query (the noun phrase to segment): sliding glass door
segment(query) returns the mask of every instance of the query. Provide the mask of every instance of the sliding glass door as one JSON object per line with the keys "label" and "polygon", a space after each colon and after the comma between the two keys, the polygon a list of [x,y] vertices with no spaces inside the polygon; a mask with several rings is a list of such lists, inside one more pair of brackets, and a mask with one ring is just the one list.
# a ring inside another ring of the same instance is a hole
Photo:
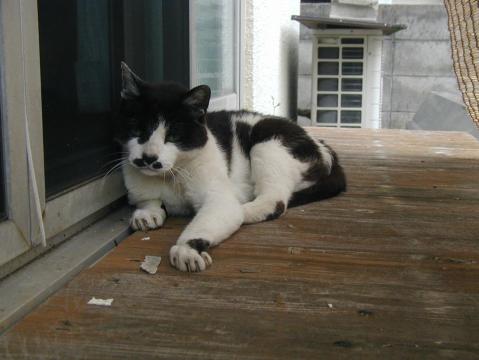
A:
{"label": "sliding glass door", "polygon": [[188,84],[188,24],[187,20],[188,8],[186,1],[136,0],[79,0],[73,1],[49,0],[39,2],[39,18],[44,136],[46,194],[48,198],[52,198],[88,180],[104,174],[116,151],[113,139],[115,126],[115,115],[118,107],[120,90],[120,61],[125,60],[139,74],[150,81],[172,80]]}
{"label": "sliding glass door", "polygon": [[190,39],[191,51],[190,55],[191,63],[192,86],[203,84],[209,85],[212,91],[212,100],[210,106],[211,110],[224,109],[237,109],[239,105],[239,78],[240,6],[241,2],[236,0],[199,0],[190,2]]}

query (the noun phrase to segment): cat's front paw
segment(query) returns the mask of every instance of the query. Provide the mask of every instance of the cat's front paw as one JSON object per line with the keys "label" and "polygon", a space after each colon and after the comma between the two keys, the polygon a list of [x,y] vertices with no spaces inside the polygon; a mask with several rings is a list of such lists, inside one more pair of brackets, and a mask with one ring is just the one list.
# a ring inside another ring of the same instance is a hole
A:
{"label": "cat's front paw", "polygon": [[167,216],[165,210],[161,208],[155,209],[136,209],[133,214],[130,221],[130,225],[133,230],[138,231],[138,230],[145,231],[152,230],[158,228],[162,226]]}
{"label": "cat's front paw", "polygon": [[[185,244],[173,246],[170,250],[170,264],[179,270],[189,272],[198,272],[203,271],[212,264],[212,257],[205,251],[210,244],[204,240],[195,239],[189,241]],[[197,247],[198,240],[208,245]]]}

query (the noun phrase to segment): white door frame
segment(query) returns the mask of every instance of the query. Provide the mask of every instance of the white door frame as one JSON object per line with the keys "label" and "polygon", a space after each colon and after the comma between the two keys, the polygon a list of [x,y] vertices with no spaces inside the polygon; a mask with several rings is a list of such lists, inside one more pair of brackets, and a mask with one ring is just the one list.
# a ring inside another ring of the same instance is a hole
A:
{"label": "white door frame", "polygon": [[[244,0],[234,0],[235,8],[235,17],[234,21],[235,35],[235,63],[234,86],[234,92],[226,95],[210,98],[209,111],[226,110],[238,110],[242,105],[242,73],[244,54],[244,48],[243,44],[245,4]],[[190,52],[189,56],[190,68],[190,87],[197,85],[196,53],[195,49],[196,45],[195,40],[195,33],[194,22],[195,10],[194,1],[190,1],[189,6],[189,26]]]}
{"label": "white door frame", "polygon": [[[0,53],[1,75],[3,143],[4,147],[7,219],[0,223],[0,267],[20,256],[32,251],[41,241],[39,228],[42,221],[46,233],[47,247],[42,250],[35,249],[35,255],[44,251],[55,244],[50,240],[65,238],[74,226],[89,217],[93,223],[95,215],[126,194],[120,173],[116,173],[105,179],[92,179],[53,199],[47,201],[45,194],[41,86],[41,77],[37,1],[25,0],[0,0],[0,34],[1,38]],[[32,181],[33,177],[29,174],[26,149],[28,145],[31,149],[35,171],[36,185]],[[36,187],[41,208],[42,219],[37,215],[32,186]],[[26,142],[26,129],[28,125],[30,144]]]}

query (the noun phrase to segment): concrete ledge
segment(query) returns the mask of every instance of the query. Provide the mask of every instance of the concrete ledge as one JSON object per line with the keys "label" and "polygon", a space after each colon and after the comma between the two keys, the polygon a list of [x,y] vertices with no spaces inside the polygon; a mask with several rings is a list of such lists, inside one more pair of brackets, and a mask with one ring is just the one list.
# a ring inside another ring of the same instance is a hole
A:
{"label": "concrete ledge", "polygon": [[464,131],[479,139],[479,131],[469,116],[461,99],[456,93],[442,92],[432,92],[423,103],[417,112],[412,121],[407,124],[407,129],[451,131]]}
{"label": "concrete ledge", "polygon": [[104,218],[38,259],[4,279],[0,283],[0,334],[13,325],[57,290],[83,269],[93,263],[112,249],[130,233],[128,222],[130,210],[125,206]]}

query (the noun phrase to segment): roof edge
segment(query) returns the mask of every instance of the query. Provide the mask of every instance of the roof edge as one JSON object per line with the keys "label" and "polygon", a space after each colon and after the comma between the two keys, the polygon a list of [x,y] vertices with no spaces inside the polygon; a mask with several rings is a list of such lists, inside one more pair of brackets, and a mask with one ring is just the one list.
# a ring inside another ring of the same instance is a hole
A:
{"label": "roof edge", "polygon": [[407,26],[403,24],[389,24],[381,22],[357,20],[358,19],[353,19],[322,17],[292,15],[291,19],[299,22],[310,29],[358,29],[381,30],[384,35],[389,35],[407,28]]}

